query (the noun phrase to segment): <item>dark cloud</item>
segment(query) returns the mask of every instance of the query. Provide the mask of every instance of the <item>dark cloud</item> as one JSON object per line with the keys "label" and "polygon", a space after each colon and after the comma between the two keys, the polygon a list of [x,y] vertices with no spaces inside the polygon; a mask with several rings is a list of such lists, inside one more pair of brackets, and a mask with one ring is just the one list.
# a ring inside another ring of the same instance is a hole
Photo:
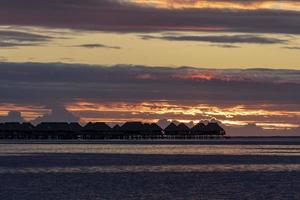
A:
{"label": "dark cloud", "polygon": [[0,122],[23,122],[25,121],[23,117],[22,116],[21,112],[15,111],[11,111],[5,116],[0,116]]}
{"label": "dark cloud", "polygon": [[283,49],[296,50],[300,50],[300,47],[296,46],[287,46],[282,48],[285,48]]}
{"label": "dark cloud", "polygon": [[[5,25],[19,25],[42,26],[91,30],[116,31],[150,31],[173,30],[199,30],[248,32],[255,33],[279,33],[300,34],[300,23],[299,12],[294,11],[267,9],[250,10],[226,9],[198,9],[194,8],[178,9],[168,9],[149,7],[139,4],[128,3],[116,0],[87,0],[83,1],[77,0],[72,1],[68,0],[55,1],[49,0],[29,0],[25,1],[17,0],[2,0],[0,3],[0,24]],[[250,3],[259,1],[237,1],[242,2]],[[194,1],[183,1],[186,2],[196,2]]]}
{"label": "dark cloud", "polygon": [[33,124],[37,124],[43,122],[69,122],[69,123],[73,122],[77,122],[79,121],[79,117],[78,117],[73,114],[69,112],[63,107],[54,107],[51,109],[51,113],[45,115],[41,117],[39,117],[32,121]]}
{"label": "dark cloud", "polygon": [[91,48],[91,49],[96,48],[101,48],[116,49],[121,49],[121,47],[115,46],[111,46],[100,44],[84,44],[75,46],[76,47]]}
{"label": "dark cloud", "polygon": [[222,45],[210,45],[213,46],[223,48],[242,48],[239,46],[226,44]]}
{"label": "dark cloud", "polygon": [[10,40],[14,40],[22,42],[23,41],[34,42],[49,41],[47,40],[52,39],[52,37],[45,35],[41,35],[32,33],[16,31],[12,31],[0,30],[0,38]]}
{"label": "dark cloud", "polygon": [[5,42],[1,41],[3,42],[0,41],[0,48],[14,48],[18,47],[35,46],[41,45],[41,43],[39,43],[33,42],[35,43],[29,42],[21,42],[23,43],[15,42]]}
{"label": "dark cloud", "polygon": [[0,30],[0,48],[7,48],[25,46],[34,46],[44,44],[49,41],[53,39],[53,37],[45,35],[32,33],[27,32],[15,31]]}
{"label": "dark cloud", "polygon": [[151,67],[123,65],[110,67],[104,66],[99,66],[56,64],[28,63],[19,64],[13,63],[0,63],[0,101],[37,102],[47,103],[52,101],[67,102],[82,98],[109,101],[133,101],[137,99],[141,101],[146,100],[157,100],[163,99],[181,101],[186,100],[202,102],[215,101],[219,99],[223,102],[243,102],[262,101],[275,103],[276,102],[300,102],[300,94],[295,92],[300,89],[300,72],[296,70],[276,70],[262,69],[240,70],[229,70],[201,69],[185,67],[181,68]]}
{"label": "dark cloud", "polygon": [[[141,36],[141,38],[146,40],[151,39],[159,39],[171,41],[187,41],[200,42],[221,43],[238,43],[259,44],[278,44],[287,43],[288,41],[289,40],[268,37],[256,35],[249,35],[245,34],[243,35],[201,35],[197,36],[193,35],[170,36],[157,36],[145,35]],[[233,46],[229,46],[229,48],[231,47]]]}
{"label": "dark cloud", "polygon": [[[296,92],[300,90],[300,70],[262,69],[211,69],[184,67],[179,68],[163,67],[154,67],[123,65],[113,66],[93,66],[76,64],[50,63],[0,63],[0,102],[4,110],[6,104],[17,105],[29,114],[32,106],[46,110],[52,110],[52,113],[43,116],[33,122],[37,123],[43,121],[78,121],[78,116],[85,121],[96,119],[104,121],[111,119],[115,122],[132,121],[144,119],[153,120],[157,119],[180,120],[186,121],[215,118],[222,121],[245,122],[243,123],[261,122],[273,125],[288,124],[297,125],[300,120],[300,93]],[[255,127],[255,133],[259,133],[259,127]],[[243,130],[233,129],[237,132]],[[250,129],[253,125],[245,128]]]}

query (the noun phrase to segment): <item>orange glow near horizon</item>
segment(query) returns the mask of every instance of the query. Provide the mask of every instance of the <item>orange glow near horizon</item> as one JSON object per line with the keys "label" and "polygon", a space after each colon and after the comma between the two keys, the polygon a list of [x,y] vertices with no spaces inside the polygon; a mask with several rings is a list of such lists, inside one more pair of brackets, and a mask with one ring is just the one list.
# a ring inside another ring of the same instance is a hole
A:
{"label": "orange glow near horizon", "polygon": [[219,0],[215,1],[207,0],[187,0],[183,1],[179,0],[142,0],[127,0],[127,1],[139,4],[139,5],[146,6],[163,8],[174,9],[184,9],[191,8],[206,9],[204,8],[213,9],[233,9],[246,10],[269,9],[294,10],[299,10],[300,6],[300,3],[296,2],[288,1],[276,1],[272,0],[252,1],[231,1]]}
{"label": "orange glow near horizon", "polygon": [[227,108],[221,108],[207,104],[191,105],[180,105],[172,104],[166,101],[160,101],[156,102],[149,102],[135,103],[119,103],[105,104],[101,104],[86,102],[80,102],[68,105],[67,109],[74,112],[87,111],[101,111],[105,112],[109,111],[122,112],[133,112],[138,113],[142,112],[147,112],[155,114],[165,114],[169,113],[191,115],[203,114],[212,115],[222,115],[228,118],[232,118],[232,116],[245,116],[249,115],[264,116],[276,116],[295,115],[300,116],[300,111],[273,111],[262,109],[256,109],[248,110],[244,105],[239,105]]}
{"label": "orange glow near horizon", "polygon": [[[251,120],[243,120],[238,118],[250,116],[261,117],[269,117],[271,116],[276,117],[295,116],[300,118],[300,111],[281,111],[262,109],[250,109],[242,105],[239,105],[230,107],[222,108],[215,106],[206,104],[192,105],[179,105],[165,101],[160,101],[156,102],[128,103],[115,103],[107,104],[84,102],[80,102],[67,105],[67,110],[78,114],[91,112],[96,113],[106,112],[109,113],[119,113],[120,118],[115,119],[103,117],[92,117],[94,118],[86,117],[81,118],[83,122],[91,121],[124,122],[128,120],[137,121],[154,122],[162,118],[165,118],[171,120],[176,120],[182,122],[191,122],[197,123],[204,119],[218,118],[223,123],[227,125],[240,126],[246,125],[250,123],[254,123],[266,129],[282,129],[284,128],[289,129],[298,127],[298,124],[288,123],[263,121],[263,122]],[[131,116],[130,119],[122,117],[122,114],[126,114]],[[144,116],[148,116],[146,120]]]}
{"label": "orange glow near horizon", "polygon": [[288,129],[297,128],[300,126],[296,124],[286,123],[258,123],[255,125],[263,127],[265,129],[271,129],[269,130],[276,129]]}
{"label": "orange glow near horizon", "polygon": [[[217,119],[227,126],[244,126],[248,124],[255,124],[263,129],[274,130],[293,129],[299,127],[299,124],[295,122],[273,121],[275,122],[270,121],[270,117],[288,117],[293,116],[300,119],[300,111],[279,111],[273,110],[248,108],[242,105],[221,108],[216,106],[206,104],[192,105],[181,105],[166,101],[145,102],[137,103],[109,103],[111,104],[83,102],[73,103],[66,105],[66,109],[80,118],[80,122],[84,123],[91,122],[97,122],[101,121],[111,123],[123,123],[127,121],[142,121],[148,123],[152,123],[156,122],[160,119],[166,119],[170,121],[176,121],[186,123],[192,122],[195,124],[203,120]],[[24,106],[12,104],[0,104],[0,116],[6,116],[11,111],[16,111],[20,112],[26,121],[31,121],[46,114],[50,113],[50,110],[40,106]],[[112,113],[115,115],[108,116],[104,115],[98,116],[104,113]],[[250,115],[252,118],[247,119]],[[261,107],[266,107],[266,104]],[[260,119],[255,118],[260,117]]]}
{"label": "orange glow near horizon", "polygon": [[0,104],[0,116],[7,116],[9,112],[14,111],[20,112],[25,119],[25,120],[30,121],[42,116],[45,114],[50,112],[50,110],[45,108],[42,106],[25,106],[13,104]]}

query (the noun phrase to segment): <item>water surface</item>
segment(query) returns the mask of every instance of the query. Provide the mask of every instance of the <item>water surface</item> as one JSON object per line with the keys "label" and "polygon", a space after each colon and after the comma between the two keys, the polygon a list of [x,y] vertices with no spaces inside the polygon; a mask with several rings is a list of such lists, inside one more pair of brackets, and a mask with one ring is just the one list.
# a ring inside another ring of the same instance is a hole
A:
{"label": "water surface", "polygon": [[300,140],[296,138],[288,139],[275,139],[196,141],[93,141],[89,142],[77,141],[54,142],[42,141],[0,141],[0,199],[50,200],[55,199],[149,199],[189,199],[193,200],[238,199],[300,199]]}

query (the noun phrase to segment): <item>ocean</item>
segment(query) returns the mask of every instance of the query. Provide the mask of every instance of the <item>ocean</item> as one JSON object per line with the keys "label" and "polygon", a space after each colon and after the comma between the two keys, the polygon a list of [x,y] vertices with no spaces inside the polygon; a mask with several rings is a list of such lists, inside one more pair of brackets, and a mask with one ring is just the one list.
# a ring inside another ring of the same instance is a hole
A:
{"label": "ocean", "polygon": [[0,141],[0,200],[7,200],[136,200],[232,200],[282,200],[300,200],[300,138],[260,138],[252,139],[246,138],[244,139],[210,140],[202,141],[53,141]]}

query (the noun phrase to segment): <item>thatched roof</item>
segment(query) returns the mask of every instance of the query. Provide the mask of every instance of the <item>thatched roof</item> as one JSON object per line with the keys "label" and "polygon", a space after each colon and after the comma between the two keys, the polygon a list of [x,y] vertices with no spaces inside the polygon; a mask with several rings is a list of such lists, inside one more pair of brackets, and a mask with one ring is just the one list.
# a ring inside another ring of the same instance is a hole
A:
{"label": "thatched roof", "polygon": [[162,131],[162,128],[158,125],[156,123],[152,123],[151,126],[151,130],[154,131]]}
{"label": "thatched roof", "polygon": [[144,125],[143,123],[143,130],[146,131],[147,131],[151,132],[152,130],[152,128],[150,124],[149,123],[145,123]]}
{"label": "thatched roof", "polygon": [[12,130],[18,130],[20,127],[20,123],[16,122],[12,122],[8,123],[3,123],[1,127],[1,130],[5,131]]}
{"label": "thatched roof", "polygon": [[83,127],[78,123],[70,123],[69,126],[72,131],[79,131],[83,129]]}
{"label": "thatched roof", "polygon": [[69,124],[65,122],[43,122],[39,124],[36,127],[37,130],[44,131],[69,131],[71,130]]}
{"label": "thatched roof", "polygon": [[106,124],[107,123],[102,122],[98,122],[96,123],[88,123],[84,128],[85,130],[98,131],[110,131],[112,130],[111,127]]}
{"label": "thatched roof", "polygon": [[22,123],[21,126],[22,129],[25,130],[33,130],[35,128],[34,125],[33,125],[30,123]]}
{"label": "thatched roof", "polygon": [[217,123],[213,122],[209,123],[208,124],[206,127],[206,131],[211,132],[218,132],[222,134],[225,134],[225,130]]}
{"label": "thatched roof", "polygon": [[0,125],[0,130],[5,131],[30,131],[34,129],[34,126],[30,123],[21,123],[15,122],[11,122],[9,123],[4,123]]}
{"label": "thatched roof", "polygon": [[120,124],[119,126],[118,124],[114,126],[113,129],[115,131],[120,131],[121,129]]}
{"label": "thatched roof", "polygon": [[213,122],[211,122],[206,125],[206,129],[209,131],[216,131],[225,130],[223,128],[218,125],[220,124]]}
{"label": "thatched roof", "polygon": [[206,127],[204,123],[199,123],[195,125],[191,130],[192,131],[205,131],[206,129]]}
{"label": "thatched roof", "polygon": [[169,124],[165,129],[165,131],[170,132],[174,131],[178,131],[178,130],[177,126],[173,123]]}
{"label": "thatched roof", "polygon": [[126,122],[121,128],[122,131],[141,131],[145,130],[144,127],[144,125],[140,122]]}
{"label": "thatched roof", "polygon": [[185,125],[184,123],[181,123],[177,126],[177,130],[180,131],[186,131],[184,132],[189,131],[190,131],[190,128]]}

